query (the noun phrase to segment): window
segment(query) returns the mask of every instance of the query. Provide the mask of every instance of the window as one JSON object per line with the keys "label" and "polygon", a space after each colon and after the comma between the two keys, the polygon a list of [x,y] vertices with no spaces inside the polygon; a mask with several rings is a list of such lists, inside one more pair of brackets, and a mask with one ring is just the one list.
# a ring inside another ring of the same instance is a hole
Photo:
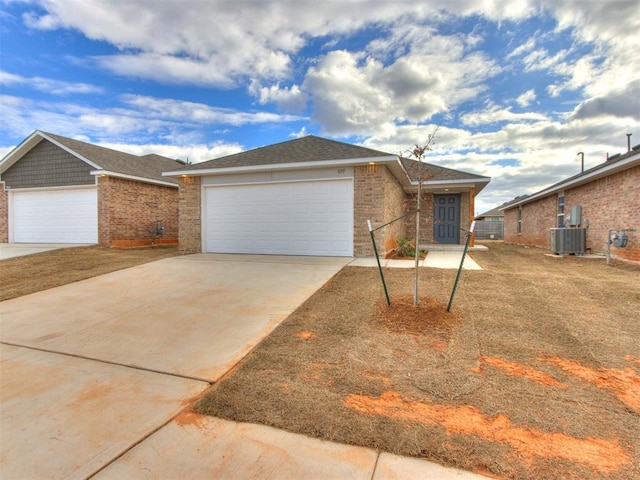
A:
{"label": "window", "polygon": [[522,234],[522,208],[520,207],[518,207],[517,218],[517,234],[520,235]]}
{"label": "window", "polygon": [[557,227],[560,228],[564,227],[565,221],[564,223],[565,217],[564,211],[565,207],[565,200],[564,193],[560,193],[558,196],[557,211]]}

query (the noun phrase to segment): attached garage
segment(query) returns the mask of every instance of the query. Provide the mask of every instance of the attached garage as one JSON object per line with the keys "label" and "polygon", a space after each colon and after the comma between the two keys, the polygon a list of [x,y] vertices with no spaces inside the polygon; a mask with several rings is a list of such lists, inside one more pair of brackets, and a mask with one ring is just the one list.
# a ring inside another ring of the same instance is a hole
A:
{"label": "attached garage", "polygon": [[98,243],[98,214],[97,187],[86,189],[50,190],[22,191],[9,192],[9,217],[11,238],[9,242],[24,243],[82,243],[93,244]]}
{"label": "attached garage", "polygon": [[[178,181],[163,176],[162,172],[184,164],[155,154],[139,156],[126,153],[40,131],[36,131],[0,161],[0,242],[95,244],[117,247],[134,247],[159,244],[178,244]],[[163,236],[156,235],[157,226],[162,226]]]}
{"label": "attached garage", "polygon": [[[490,178],[419,162],[376,150],[309,135],[164,172],[164,176],[180,179],[179,213],[180,235],[179,249],[183,252],[233,253],[326,256],[369,256],[374,254],[369,223],[380,228],[374,236],[381,252],[388,240],[411,236],[415,228],[415,219],[410,217],[419,185],[422,189],[424,203],[432,213],[434,195],[446,194],[455,197],[455,218],[464,228],[473,211],[473,199],[489,182]],[[433,216],[423,214],[422,243],[433,243]],[[447,237],[439,241],[451,243],[457,239]]]}
{"label": "attached garage", "polygon": [[346,179],[295,181],[268,183],[207,186],[204,190],[203,207],[204,213],[203,217],[204,251],[212,253],[240,253],[331,256],[353,256],[353,178]]}

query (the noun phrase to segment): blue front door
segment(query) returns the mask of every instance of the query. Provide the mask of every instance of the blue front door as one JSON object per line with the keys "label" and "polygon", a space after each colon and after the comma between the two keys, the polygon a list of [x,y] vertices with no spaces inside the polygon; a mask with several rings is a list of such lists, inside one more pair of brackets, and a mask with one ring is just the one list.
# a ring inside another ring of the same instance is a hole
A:
{"label": "blue front door", "polygon": [[444,194],[442,195],[434,195],[434,239],[437,243],[450,244],[458,244],[460,239],[460,194]]}

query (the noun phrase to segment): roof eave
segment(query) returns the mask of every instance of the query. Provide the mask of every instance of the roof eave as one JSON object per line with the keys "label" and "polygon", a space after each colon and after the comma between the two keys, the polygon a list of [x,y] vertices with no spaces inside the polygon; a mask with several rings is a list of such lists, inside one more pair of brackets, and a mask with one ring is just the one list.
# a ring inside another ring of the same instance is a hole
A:
{"label": "roof eave", "polygon": [[166,182],[165,181],[150,179],[150,178],[124,174],[116,172],[106,170],[98,169],[90,172],[91,175],[98,176],[107,176],[129,180],[137,181],[142,183],[146,183],[177,188],[180,186],[176,183]]}
{"label": "roof eave", "polygon": [[367,157],[358,158],[301,162],[292,162],[280,164],[255,165],[247,166],[218,168],[190,169],[163,172],[163,176],[171,177],[220,175],[285,170],[298,170],[325,167],[339,167],[352,166],[375,163],[391,163],[397,161],[397,156],[391,156]]}
{"label": "roof eave", "polygon": [[547,188],[528,196],[521,201],[515,202],[500,209],[502,212],[537,200],[569,188],[573,188],[581,185],[618,172],[630,168],[636,164],[640,165],[640,154],[637,155],[633,155],[626,159],[609,164],[605,163],[598,169],[573,179]]}
{"label": "roof eave", "polygon": [[[490,182],[492,178],[487,177],[483,178],[471,178],[463,179],[441,180],[430,180],[422,182],[422,190],[425,192],[436,190],[443,190],[447,188],[462,189],[475,188],[476,192],[476,195],[486,187]],[[417,191],[418,186],[420,182],[416,181],[411,181],[411,184],[407,191],[413,192]]]}

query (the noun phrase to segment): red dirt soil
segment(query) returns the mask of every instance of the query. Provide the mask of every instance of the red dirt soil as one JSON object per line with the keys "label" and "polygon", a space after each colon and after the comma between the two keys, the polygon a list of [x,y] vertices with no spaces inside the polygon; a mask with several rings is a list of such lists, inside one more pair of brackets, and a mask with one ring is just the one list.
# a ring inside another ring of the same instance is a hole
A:
{"label": "red dirt soil", "polygon": [[296,336],[301,339],[306,340],[313,338],[316,335],[312,332],[308,331],[303,331],[298,333],[297,332]]}
{"label": "red dirt soil", "polygon": [[[567,385],[557,380],[551,376],[530,366],[508,361],[498,357],[486,356],[481,356],[478,360],[482,362],[500,369],[504,371],[508,375],[524,378],[545,386],[554,386],[562,388],[567,388]],[[473,369],[474,372],[482,369]]]}
{"label": "red dirt soil", "polygon": [[483,415],[476,407],[470,406],[455,407],[446,405],[432,404],[407,398],[395,391],[387,391],[378,398],[362,395],[349,395],[345,401],[345,405],[363,414],[370,414],[426,424],[435,424],[445,428],[448,433],[456,433],[466,435],[476,435],[493,442],[508,444],[525,457],[531,458],[535,456],[559,458],[583,464],[603,473],[613,472],[632,461],[617,441],[594,438],[581,439],[558,433],[549,433],[534,429],[512,425],[510,420],[506,415],[500,414],[493,418]]}
{"label": "red dirt soil", "polygon": [[592,369],[574,361],[558,357],[543,357],[538,359],[553,365],[572,375],[576,376],[594,385],[598,388],[608,390],[621,401],[636,411],[640,411],[640,376],[631,368],[618,369],[608,368]]}

